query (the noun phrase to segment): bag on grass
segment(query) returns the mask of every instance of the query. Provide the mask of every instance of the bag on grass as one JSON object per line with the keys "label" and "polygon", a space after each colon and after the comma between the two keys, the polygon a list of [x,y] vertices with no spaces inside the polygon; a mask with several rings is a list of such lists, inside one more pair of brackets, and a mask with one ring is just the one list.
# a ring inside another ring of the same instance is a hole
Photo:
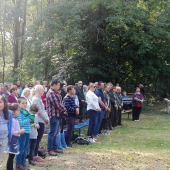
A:
{"label": "bag on grass", "polygon": [[88,145],[90,143],[86,138],[82,137],[78,137],[76,141],[78,144],[83,145]]}
{"label": "bag on grass", "polygon": [[46,156],[46,151],[45,147],[41,146],[38,148],[38,156],[39,156],[43,158],[47,157]]}

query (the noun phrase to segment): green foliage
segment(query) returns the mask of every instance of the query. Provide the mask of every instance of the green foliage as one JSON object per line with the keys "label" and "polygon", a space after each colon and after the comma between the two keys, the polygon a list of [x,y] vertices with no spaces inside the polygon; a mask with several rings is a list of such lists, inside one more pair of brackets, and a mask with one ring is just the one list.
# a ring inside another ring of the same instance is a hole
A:
{"label": "green foliage", "polygon": [[[30,0],[27,5],[27,30],[23,38],[25,39],[24,52],[24,57],[20,62],[17,70],[15,76],[24,82],[28,82],[34,79],[46,79],[50,80],[54,76],[69,83],[74,83],[80,79],[87,83],[90,81],[94,82],[99,80],[117,82],[121,83],[126,89],[130,86],[130,92],[136,84],[141,83],[147,86],[154,94],[162,94],[167,90],[170,85],[169,77],[170,69],[169,62],[170,64],[170,35],[169,31],[170,23],[170,0],[150,0],[126,1],[118,0],[114,1],[110,0],[92,0],[90,1],[86,0],[82,1],[74,0],[62,0],[44,1],[38,0],[34,1]],[[6,77],[10,76],[12,72],[7,72]],[[8,60],[12,62],[10,58]]]}

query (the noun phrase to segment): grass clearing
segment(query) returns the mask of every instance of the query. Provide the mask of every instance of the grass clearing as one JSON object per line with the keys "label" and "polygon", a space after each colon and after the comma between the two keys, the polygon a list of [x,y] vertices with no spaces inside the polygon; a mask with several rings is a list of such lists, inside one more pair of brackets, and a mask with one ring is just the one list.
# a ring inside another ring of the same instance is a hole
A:
{"label": "grass clearing", "polygon": [[[167,114],[166,106],[159,105],[152,107],[145,107],[142,113],[140,118],[140,122],[134,122],[127,118],[127,114],[121,115],[123,116],[122,120],[123,126],[109,132],[112,134],[109,136],[102,136],[95,144],[91,144],[87,146],[81,145],[75,145],[74,148],[64,150],[64,154],[60,154],[58,157],[54,157],[48,156],[45,163],[39,163],[35,166],[30,166],[30,170],[89,170],[143,170],[165,170],[170,169],[170,115]],[[4,156],[1,169],[4,170],[5,169],[6,153]],[[46,138],[45,136],[41,144],[46,145]],[[83,129],[81,133],[86,134],[86,129]]]}

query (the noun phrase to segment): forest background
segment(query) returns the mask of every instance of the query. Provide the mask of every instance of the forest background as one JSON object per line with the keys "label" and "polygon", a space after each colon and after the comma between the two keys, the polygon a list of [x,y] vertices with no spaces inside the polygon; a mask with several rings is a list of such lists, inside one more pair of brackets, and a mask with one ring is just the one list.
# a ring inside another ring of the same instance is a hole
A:
{"label": "forest background", "polygon": [[66,80],[69,84],[73,84],[81,79],[85,84],[101,80],[108,82],[119,83],[126,89],[131,92],[137,84],[142,83],[152,95],[164,97],[170,87],[170,0],[70,0],[0,0],[0,82],[12,82],[18,80],[23,84],[32,82],[37,79],[40,80],[50,80],[54,76],[60,79],[61,81]]}

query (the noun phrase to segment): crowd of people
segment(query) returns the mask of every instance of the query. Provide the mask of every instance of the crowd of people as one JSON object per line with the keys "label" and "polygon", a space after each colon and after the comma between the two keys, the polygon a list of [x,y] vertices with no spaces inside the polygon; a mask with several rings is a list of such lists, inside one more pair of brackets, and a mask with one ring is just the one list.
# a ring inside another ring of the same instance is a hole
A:
{"label": "crowd of people", "polygon": [[[45,130],[45,126],[49,124],[49,129],[47,145],[48,154],[51,156],[57,156],[58,153],[63,153],[63,149],[72,147],[71,139],[74,132],[74,126],[78,119],[80,123],[88,119],[89,123],[87,135],[91,143],[95,143],[96,139],[101,137],[99,135],[110,135],[108,131],[123,125],[122,124],[121,112],[125,105],[129,104],[133,107],[132,116],[132,121],[139,121],[139,116],[141,111],[143,100],[143,96],[140,92],[141,87],[136,87],[136,92],[134,92],[131,103],[123,102],[123,98],[126,98],[126,93],[121,94],[121,88],[118,83],[115,86],[111,83],[105,83],[101,81],[93,83],[89,83],[89,85],[83,85],[83,81],[79,81],[74,85],[67,85],[67,83],[61,83],[57,79],[53,79],[49,85],[47,81],[43,81],[42,86],[39,81],[35,81],[33,85],[29,84],[21,87],[19,80],[14,84],[0,84],[0,162],[4,151],[10,154],[7,161],[7,170],[13,170],[13,161],[15,157],[16,170],[26,170],[26,158],[28,158],[31,165],[35,165],[35,162],[43,162],[46,160],[38,156],[38,149]],[[63,131],[65,126],[66,132]]]}

